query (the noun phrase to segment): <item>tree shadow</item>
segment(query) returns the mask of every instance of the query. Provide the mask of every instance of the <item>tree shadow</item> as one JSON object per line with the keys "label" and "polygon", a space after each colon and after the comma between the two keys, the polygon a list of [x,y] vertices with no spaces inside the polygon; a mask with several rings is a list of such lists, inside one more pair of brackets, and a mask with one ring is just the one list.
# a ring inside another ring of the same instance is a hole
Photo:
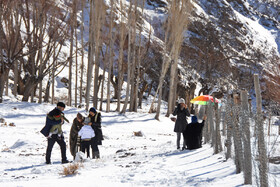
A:
{"label": "tree shadow", "polygon": [[[3,171],[19,171],[33,168],[45,166],[47,165],[43,163],[42,164],[27,166],[20,167],[18,168],[14,168],[6,169]],[[56,162],[52,162],[51,166],[52,165],[56,164],[60,164],[62,163],[58,161]]]}

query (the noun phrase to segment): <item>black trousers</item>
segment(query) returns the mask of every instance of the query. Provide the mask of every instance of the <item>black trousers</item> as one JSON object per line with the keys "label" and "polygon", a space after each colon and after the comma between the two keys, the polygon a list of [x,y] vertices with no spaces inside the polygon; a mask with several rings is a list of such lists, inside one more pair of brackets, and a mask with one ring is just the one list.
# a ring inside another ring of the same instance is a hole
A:
{"label": "black trousers", "polygon": [[50,139],[49,137],[48,140],[48,144],[46,154],[46,162],[49,163],[50,163],[51,159],[51,155],[52,149],[56,141],[59,144],[61,151],[62,162],[67,160],[66,155],[66,144],[64,140],[64,137],[62,136],[58,138],[58,135],[57,134],[53,134]]}
{"label": "black trousers", "polygon": [[93,141],[91,145],[93,152],[95,152],[99,151],[98,145],[94,142]]}
{"label": "black trousers", "polygon": [[88,141],[82,140],[81,143],[81,150],[84,154],[86,150],[87,154],[87,157],[90,157],[90,153],[89,148],[90,150],[91,141],[90,140]]}

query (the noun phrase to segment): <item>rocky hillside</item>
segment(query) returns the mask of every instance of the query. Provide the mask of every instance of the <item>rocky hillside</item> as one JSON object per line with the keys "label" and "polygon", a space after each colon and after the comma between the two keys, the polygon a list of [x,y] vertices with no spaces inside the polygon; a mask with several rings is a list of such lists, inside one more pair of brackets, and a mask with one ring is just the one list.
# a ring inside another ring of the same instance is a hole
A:
{"label": "rocky hillside", "polygon": [[[180,56],[181,62],[179,66],[179,95],[185,97],[192,97],[195,89],[198,85],[202,87],[201,92],[206,94],[219,90],[222,94],[228,90],[241,89],[245,88],[253,94],[253,74],[256,73],[260,74],[263,91],[263,96],[266,101],[276,101],[280,102],[280,97],[276,94],[280,92],[280,62],[279,58],[280,46],[280,6],[277,2],[262,0],[197,0],[193,2],[194,7],[189,27],[185,34],[185,38]],[[147,72],[150,78],[157,82],[160,71],[162,60],[162,44],[164,40],[164,25],[168,8],[168,3],[164,0],[147,0],[145,5],[144,18],[152,27],[151,45],[149,49],[149,54],[145,61],[148,64],[153,63]],[[166,93],[168,90],[168,74],[166,80]]]}

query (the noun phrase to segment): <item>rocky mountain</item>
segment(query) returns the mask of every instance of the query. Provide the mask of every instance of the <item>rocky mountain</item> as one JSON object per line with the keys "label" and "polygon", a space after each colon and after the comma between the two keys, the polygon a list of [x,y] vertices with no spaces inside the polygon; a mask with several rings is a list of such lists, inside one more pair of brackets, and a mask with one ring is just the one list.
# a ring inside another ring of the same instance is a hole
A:
{"label": "rocky mountain", "polygon": [[[181,50],[179,67],[178,86],[178,94],[182,97],[192,97],[196,88],[201,87],[200,93],[209,94],[213,92],[221,92],[220,96],[227,92],[234,90],[246,89],[252,94],[254,89],[253,84],[253,74],[258,73],[261,78],[263,97],[265,102],[275,101],[280,102],[280,71],[280,5],[278,1],[258,0],[196,0],[192,2],[194,6],[188,29],[185,33],[184,41]],[[150,79],[158,82],[159,75],[161,70],[163,45],[164,39],[164,27],[168,10],[168,2],[164,0],[147,0],[145,5],[144,16],[145,21],[149,23],[152,28],[149,50],[146,56],[144,64],[149,64],[149,68],[146,72]],[[165,87],[165,93],[168,92],[168,84],[169,76],[167,73]],[[167,100],[167,94],[163,97]],[[148,34],[146,34],[146,39],[148,38]],[[146,30],[149,29],[147,25]]]}

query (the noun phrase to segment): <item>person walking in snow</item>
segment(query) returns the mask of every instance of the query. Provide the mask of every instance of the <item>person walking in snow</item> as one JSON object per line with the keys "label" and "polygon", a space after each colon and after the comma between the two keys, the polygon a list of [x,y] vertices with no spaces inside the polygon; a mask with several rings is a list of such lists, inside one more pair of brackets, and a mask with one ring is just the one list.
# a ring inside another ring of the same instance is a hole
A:
{"label": "person walking in snow", "polygon": [[71,155],[75,158],[77,152],[80,151],[80,136],[79,138],[78,133],[83,126],[84,116],[83,118],[82,114],[78,113],[76,118],[74,119],[71,127],[69,140],[70,146],[70,151]]}
{"label": "person walking in snow", "polygon": [[[173,116],[177,116],[176,122],[175,123],[174,132],[178,133],[177,134],[177,149],[180,149],[180,145],[181,135],[185,130],[188,123],[187,120],[187,116],[190,116],[190,114],[186,104],[185,105],[185,100],[182,98],[180,98],[178,102],[178,104],[173,113]],[[184,139],[182,150],[186,149],[186,143]]]}
{"label": "person walking in snow", "polygon": [[[62,102],[58,102],[57,105],[57,107],[55,108],[47,114],[46,121],[46,123],[44,127],[40,132],[47,138],[48,143],[46,153],[46,164],[50,164],[51,162],[51,155],[52,149],[56,141],[59,145],[61,150],[62,163],[68,163],[69,161],[67,160],[66,153],[66,144],[64,140],[64,137],[62,133],[62,131],[60,135],[57,134],[60,133],[58,128],[52,128],[57,125],[59,125],[58,126],[63,124],[65,119],[64,114],[63,112],[65,108],[65,104]],[[50,130],[53,129],[53,131]]]}
{"label": "person walking in snow", "polygon": [[203,121],[200,123],[199,124],[196,116],[192,116],[191,121],[192,122],[188,124],[187,127],[183,133],[184,138],[187,146],[187,149],[194,149],[201,148],[202,146],[202,132],[204,125],[205,119],[206,121],[206,116],[203,117]]}
{"label": "person walking in snow", "polygon": [[87,152],[87,157],[90,157],[90,153],[89,150],[90,146],[92,143],[93,137],[95,137],[95,134],[93,128],[91,127],[92,123],[90,122],[90,118],[88,117],[84,119],[83,125],[84,125],[78,133],[78,134],[81,138],[81,150],[83,153]]}
{"label": "person walking in snow", "polygon": [[100,158],[100,154],[99,150],[98,145],[102,145],[102,140],[104,140],[102,131],[101,126],[101,113],[96,111],[96,110],[93,106],[89,111],[89,116],[88,116],[91,120],[92,125],[91,126],[93,129],[95,133],[95,137],[94,137],[91,145],[92,147],[92,152],[93,158]]}

